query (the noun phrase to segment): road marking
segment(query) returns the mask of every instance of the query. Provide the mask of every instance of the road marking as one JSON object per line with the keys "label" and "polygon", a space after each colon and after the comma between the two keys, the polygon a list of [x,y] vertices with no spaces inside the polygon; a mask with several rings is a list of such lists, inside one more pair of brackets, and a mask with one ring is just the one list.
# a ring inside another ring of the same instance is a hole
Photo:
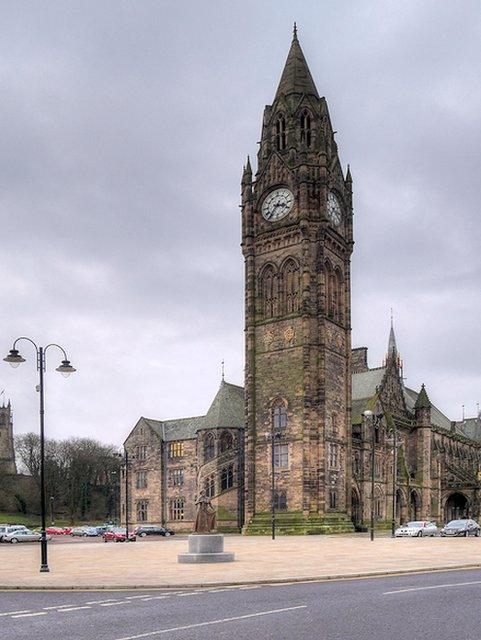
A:
{"label": "road marking", "polygon": [[47,615],[47,612],[46,612],[42,611],[44,612],[26,613],[19,615],[12,615],[12,618],[17,618],[30,617],[43,615]]}
{"label": "road marking", "polygon": [[249,586],[239,587],[240,590],[243,590],[256,589],[261,587],[258,585],[251,585],[253,586]]}
{"label": "road marking", "polygon": [[148,596],[145,594],[143,595],[127,596],[124,598],[128,600],[133,599],[140,599]]}
{"label": "road marking", "polygon": [[157,630],[140,634],[116,639],[119,640],[134,640],[167,633],[175,631],[184,630],[201,627],[219,624],[234,621],[279,613],[296,610],[307,608],[307,605],[300,605],[292,607],[272,610],[249,614],[228,618],[186,625],[173,628]]}
{"label": "road marking", "polygon": [[120,605],[131,604],[127,601],[121,601],[117,602],[109,602],[101,603],[100,606],[106,607],[111,606],[115,606]]}
{"label": "road marking", "polygon": [[[211,593],[217,593],[226,591],[230,591],[234,589],[232,588],[221,588],[219,589],[209,589],[208,592]],[[190,594],[184,594],[187,595],[192,595]]]}
{"label": "road marking", "polygon": [[18,611],[4,612],[0,613],[0,616],[7,616],[17,614],[22,614],[31,612],[31,610],[20,610]]}
{"label": "road marking", "polygon": [[58,612],[67,612],[80,610],[85,609],[89,609],[92,607],[90,606],[75,606],[77,607],[72,607],[60,609],[59,608]]}
{"label": "road marking", "polygon": [[416,587],[401,589],[393,591],[384,592],[383,595],[389,595],[393,594],[409,592],[434,589],[449,588],[464,586],[473,585],[477,585],[481,584],[481,581],[470,581],[472,582],[455,583],[436,585],[427,586],[421,587]]}
{"label": "road marking", "polygon": [[75,606],[72,604],[65,604],[63,605],[59,605],[53,606],[43,607],[43,610],[55,610],[70,607]]}
{"label": "road marking", "polygon": [[196,591],[192,592],[182,593],[177,594],[179,598],[180,597],[189,596],[197,595],[203,592],[201,591]]}
{"label": "road marking", "polygon": [[141,601],[143,601],[144,602],[153,600],[169,598],[171,596],[166,595],[162,595],[160,596],[155,596],[144,598],[143,597]]}
{"label": "road marking", "polygon": [[108,603],[113,602],[118,600],[113,598],[112,599],[108,599],[93,601],[87,602],[84,604],[90,605],[97,604]]}

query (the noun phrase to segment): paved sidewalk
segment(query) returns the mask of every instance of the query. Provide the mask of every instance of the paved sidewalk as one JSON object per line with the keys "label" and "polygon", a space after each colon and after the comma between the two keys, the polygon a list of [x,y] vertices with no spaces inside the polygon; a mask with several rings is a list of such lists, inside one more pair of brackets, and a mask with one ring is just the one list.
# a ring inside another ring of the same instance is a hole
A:
{"label": "paved sidewalk", "polygon": [[38,545],[14,545],[0,544],[0,588],[105,588],[178,587],[303,580],[467,567],[481,567],[481,538],[431,538],[395,539],[380,537],[373,542],[363,536],[335,536],[279,537],[274,541],[266,537],[225,536],[225,550],[236,552],[236,562],[228,564],[185,565],[177,563],[177,554],[187,550],[187,539],[166,539],[125,544],[101,543],[56,544],[54,540],[49,546],[50,574],[39,574],[40,549]]}

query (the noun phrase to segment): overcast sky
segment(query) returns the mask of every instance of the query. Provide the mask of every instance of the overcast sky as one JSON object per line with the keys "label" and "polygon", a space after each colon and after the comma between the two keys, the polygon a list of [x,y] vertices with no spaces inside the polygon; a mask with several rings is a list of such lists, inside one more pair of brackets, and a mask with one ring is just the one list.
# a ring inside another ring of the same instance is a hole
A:
{"label": "overcast sky", "polygon": [[[246,154],[256,155],[264,104],[271,104],[290,44],[293,20],[297,20],[300,40],[319,92],[327,98],[344,168],[350,162],[354,181],[356,241],[352,265],[353,345],[369,345],[371,366],[379,366],[387,348],[391,306],[408,386],[418,389],[424,381],[432,400],[453,419],[460,419],[463,402],[472,416],[481,397],[480,283],[481,7],[479,1],[262,1],[67,0],[35,2],[0,0],[0,185],[2,292],[1,352],[7,352],[15,336],[28,335],[40,343],[60,342],[79,371],[67,381],[53,371],[61,355],[50,351],[47,380],[47,434],[52,437],[89,436],[120,445],[140,415],[159,419],[204,414],[219,386],[223,357],[228,381],[243,384],[243,264],[240,249],[240,177]],[[21,346],[28,360],[20,369],[0,366],[0,386],[12,400],[16,433],[39,429],[33,348]]]}

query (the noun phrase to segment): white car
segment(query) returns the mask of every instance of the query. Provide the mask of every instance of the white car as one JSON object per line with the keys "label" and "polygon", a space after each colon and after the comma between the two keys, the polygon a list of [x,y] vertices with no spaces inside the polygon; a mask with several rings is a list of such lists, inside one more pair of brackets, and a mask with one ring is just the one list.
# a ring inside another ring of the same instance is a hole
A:
{"label": "white car", "polygon": [[[27,529],[19,529],[3,536],[3,542],[7,542],[13,544],[20,542],[36,542],[40,541],[41,537],[40,533],[33,532]],[[46,536],[49,541],[51,538],[51,536]]]}
{"label": "white car", "polygon": [[0,525],[0,542],[2,542],[4,537],[9,534],[15,531],[20,530],[26,530],[27,528],[26,526],[22,525]]}
{"label": "white car", "polygon": [[395,532],[395,537],[418,537],[435,536],[439,534],[436,524],[428,521],[413,521],[400,526]]}

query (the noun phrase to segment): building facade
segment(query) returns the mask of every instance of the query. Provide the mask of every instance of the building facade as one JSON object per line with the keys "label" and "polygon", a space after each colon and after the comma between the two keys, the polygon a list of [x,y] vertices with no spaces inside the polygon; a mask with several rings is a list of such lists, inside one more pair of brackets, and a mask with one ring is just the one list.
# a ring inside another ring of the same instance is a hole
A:
{"label": "building facade", "polygon": [[[352,175],[343,171],[326,101],[319,96],[295,32],[274,101],[265,108],[255,177],[248,158],[242,177],[242,249],[245,262],[245,389],[223,382],[206,416],[164,421],[141,418],[124,444],[129,454],[129,517],[132,522],[163,523],[178,529],[191,529],[195,515],[195,496],[203,488],[217,507],[221,529],[256,534],[268,533],[273,507],[280,533],[320,533],[364,529],[373,509],[378,527],[410,519],[432,519],[439,522],[464,515],[478,517],[481,461],[481,417],[453,423],[431,402],[424,386],[416,391],[404,386],[401,361],[392,325],[384,365],[370,369],[366,347],[351,349],[351,257],[353,246]],[[125,475],[122,484],[122,519],[125,515]],[[370,498],[374,466],[374,499]],[[365,417],[367,410],[376,418]]]}

